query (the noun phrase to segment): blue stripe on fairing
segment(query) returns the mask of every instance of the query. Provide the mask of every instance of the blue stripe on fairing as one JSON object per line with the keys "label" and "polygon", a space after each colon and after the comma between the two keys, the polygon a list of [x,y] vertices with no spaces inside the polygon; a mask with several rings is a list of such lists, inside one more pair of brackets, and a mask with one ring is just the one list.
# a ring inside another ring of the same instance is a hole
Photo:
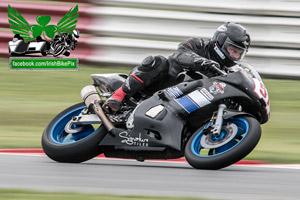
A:
{"label": "blue stripe on fairing", "polygon": [[184,96],[178,99],[176,99],[177,102],[189,113],[190,113],[200,108],[187,96]]}

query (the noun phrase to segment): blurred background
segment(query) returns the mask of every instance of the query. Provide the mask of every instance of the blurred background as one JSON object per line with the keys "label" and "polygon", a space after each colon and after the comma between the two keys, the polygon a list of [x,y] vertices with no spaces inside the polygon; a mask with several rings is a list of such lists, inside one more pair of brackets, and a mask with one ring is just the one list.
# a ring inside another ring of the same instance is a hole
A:
{"label": "blurred background", "polygon": [[[251,46],[245,61],[256,67],[261,74],[268,89],[271,103],[271,120],[263,126],[263,136],[258,146],[246,159],[260,160],[276,163],[300,163],[300,135],[299,131],[300,109],[300,2],[291,0],[287,1],[279,0],[229,0],[225,1],[209,0],[98,0],[61,1],[0,1],[0,89],[1,93],[0,104],[0,148],[41,148],[40,139],[44,128],[53,117],[67,107],[81,101],[79,93],[82,87],[93,82],[88,74],[118,72],[127,73],[145,57],[149,55],[160,55],[167,56],[175,51],[179,43],[191,37],[211,38],[218,27],[226,21],[232,21],[240,23],[249,31],[251,38]],[[14,35],[9,27],[7,12],[8,4],[17,9],[30,24],[36,24],[36,16],[41,15],[51,15],[51,20],[49,24],[56,24],[70,8],[79,5],[79,16],[76,29],[80,31],[81,35],[77,49],[71,53],[71,57],[79,57],[80,62],[79,71],[72,72],[54,71],[9,71],[8,60],[8,43]]]}

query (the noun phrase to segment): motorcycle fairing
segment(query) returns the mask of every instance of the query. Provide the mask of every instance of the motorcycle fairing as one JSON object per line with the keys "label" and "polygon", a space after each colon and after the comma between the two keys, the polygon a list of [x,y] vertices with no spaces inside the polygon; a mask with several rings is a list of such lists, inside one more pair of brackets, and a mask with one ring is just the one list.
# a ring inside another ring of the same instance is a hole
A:
{"label": "motorcycle fairing", "polygon": [[102,146],[115,146],[116,148],[133,150],[138,148],[161,151],[160,147],[165,147],[180,151],[182,147],[182,132],[183,128],[188,121],[195,127],[199,127],[213,115],[210,111],[217,110],[218,106],[223,100],[230,99],[234,100],[242,106],[244,111],[254,116],[261,122],[267,121],[265,117],[257,111],[257,106],[266,113],[257,101],[259,100],[258,96],[254,93],[255,85],[253,80],[244,70],[240,72],[229,74],[225,77],[220,76],[208,79],[206,78],[189,82],[184,82],[157,92],[151,97],[139,104],[134,111],[134,127],[129,130],[121,129],[113,136],[108,134],[100,144]]}
{"label": "motorcycle fairing", "polygon": [[[108,134],[100,144],[102,146],[117,146],[118,148],[122,148],[122,146],[128,149],[128,147],[143,147],[169,147],[176,150],[181,151],[181,138],[182,130],[184,126],[185,122],[180,116],[179,118],[180,113],[175,109],[166,101],[162,100],[156,92],[152,97],[142,102],[136,109],[134,115],[134,128],[131,130],[126,130],[120,131],[117,135],[113,136]],[[159,106],[164,108],[154,116],[148,115],[146,114],[152,109]]]}
{"label": "motorcycle fairing", "polygon": [[258,110],[258,113],[254,113],[250,111],[253,109],[249,109],[249,113],[253,114],[261,124],[265,123],[268,121],[269,117],[270,109],[268,93],[262,81],[255,77],[253,77],[252,73],[245,70],[241,70],[234,73],[229,74],[228,73],[226,77],[217,76],[219,77],[212,78],[230,84],[240,89],[250,97],[255,104],[255,106],[253,110]]}
{"label": "motorcycle fairing", "polygon": [[[218,93],[209,97],[214,97],[209,101],[200,91],[207,90],[212,86],[214,81],[207,79],[204,80],[198,80],[194,82],[180,84],[155,93],[152,97],[144,101],[135,109],[134,116],[134,128],[131,130],[120,129],[120,131],[114,136],[108,134],[100,144],[102,146],[117,146],[117,148],[136,149],[136,147],[145,147],[145,149],[152,147],[169,147],[176,150],[181,150],[182,146],[181,145],[182,130],[190,114],[188,110],[197,103],[197,109],[206,119],[212,117],[206,113],[201,113],[202,110],[217,107],[218,103],[221,99],[239,96],[241,98],[245,98],[247,102],[252,101],[244,93],[229,84],[223,93]],[[198,121],[198,126],[201,126],[201,121]],[[194,105],[187,105],[190,103]]]}

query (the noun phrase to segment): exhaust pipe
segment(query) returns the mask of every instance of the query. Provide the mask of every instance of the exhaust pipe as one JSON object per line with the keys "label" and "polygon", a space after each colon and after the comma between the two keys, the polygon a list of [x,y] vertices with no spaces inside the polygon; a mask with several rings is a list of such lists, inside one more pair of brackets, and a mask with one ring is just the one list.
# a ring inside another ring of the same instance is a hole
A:
{"label": "exhaust pipe", "polygon": [[115,127],[105,114],[100,104],[101,104],[102,100],[95,86],[91,85],[88,85],[81,90],[81,93],[80,93],[83,100],[88,109],[93,109],[99,118],[100,118],[108,132],[112,132],[113,129],[115,129]]}

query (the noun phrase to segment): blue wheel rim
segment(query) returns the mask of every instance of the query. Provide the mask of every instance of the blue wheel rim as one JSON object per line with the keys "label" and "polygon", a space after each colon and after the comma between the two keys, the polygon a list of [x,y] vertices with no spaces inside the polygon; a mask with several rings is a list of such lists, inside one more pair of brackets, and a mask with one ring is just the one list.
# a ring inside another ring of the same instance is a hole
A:
{"label": "blue wheel rim", "polygon": [[[206,127],[203,128],[194,138],[191,145],[191,149],[193,154],[199,157],[212,157],[220,155],[225,153],[229,151],[234,148],[241,143],[241,141],[245,138],[249,131],[249,123],[244,119],[240,117],[236,117],[238,118],[233,118],[226,120],[224,120],[224,124],[227,123],[233,123],[238,127],[238,131],[235,137],[230,141],[222,146],[215,149],[214,148],[215,153],[212,155],[206,155],[200,154],[206,149],[201,146],[200,141],[203,135],[203,131]],[[226,131],[222,130],[221,132],[221,136],[218,138],[212,138],[212,140],[215,140],[222,139],[226,133]],[[238,139],[238,141],[235,140]]]}
{"label": "blue wheel rim", "polygon": [[86,138],[96,132],[101,126],[101,125],[95,130],[93,126],[92,125],[88,125],[80,132],[73,134],[66,133],[64,130],[65,126],[72,118],[73,117],[79,115],[82,110],[86,108],[86,106],[82,106],[82,107],[75,108],[75,109],[65,114],[57,120],[50,130],[50,137],[52,141],[58,144],[69,144],[78,142]]}

